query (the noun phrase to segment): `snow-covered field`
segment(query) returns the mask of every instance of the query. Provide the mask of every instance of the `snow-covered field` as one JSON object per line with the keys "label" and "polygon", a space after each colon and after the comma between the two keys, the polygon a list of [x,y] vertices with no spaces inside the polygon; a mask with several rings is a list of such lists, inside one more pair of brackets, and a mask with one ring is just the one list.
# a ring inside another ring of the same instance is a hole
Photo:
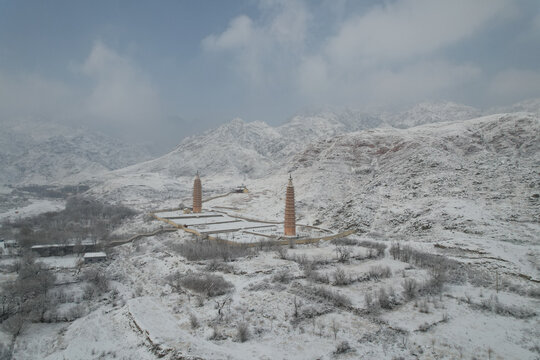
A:
{"label": "snow-covered field", "polygon": [[5,220],[15,220],[21,218],[29,217],[41,214],[47,212],[59,211],[65,208],[65,200],[39,199],[30,199],[30,204],[27,205],[20,208],[11,209],[0,214],[0,221]]}
{"label": "snow-covered field", "polygon": [[[178,359],[360,359],[538,359],[540,355],[540,226],[539,221],[540,121],[537,114],[498,114],[471,120],[427,125],[408,129],[378,129],[313,138],[307,142],[275,153],[280,156],[259,162],[261,156],[252,152],[254,144],[271,144],[259,137],[277,138],[283,136],[261,125],[231,124],[241,144],[251,144],[248,152],[230,145],[250,159],[252,177],[234,171],[222,173],[216,159],[200,158],[204,199],[226,193],[244,183],[249,194],[233,194],[203,203],[203,208],[225,209],[228,214],[282,222],[288,173],[294,178],[298,222],[337,231],[353,229],[358,233],[344,240],[279,248],[254,248],[235,257],[233,249],[222,258],[188,260],[187,248],[194,245],[190,234],[180,231],[145,237],[109,250],[109,261],[99,265],[78,265],[75,257],[44,259],[45,263],[59,273],[57,285],[73,296],[61,304],[61,310],[78,307],[76,320],[28,324],[14,342],[15,359]],[[190,204],[192,177],[185,174],[197,161],[182,164],[181,147],[165,157],[113,172],[87,194],[131,206],[146,213]],[[109,277],[109,287],[98,295],[86,296],[89,281],[80,276],[95,266]],[[138,232],[157,229],[164,223],[139,215],[115,232],[128,237]],[[185,279],[207,279],[213,274],[232,284],[225,292],[209,295],[216,285],[199,288]],[[410,246],[416,257],[395,257],[391,245]],[[200,142],[209,146],[231,129],[223,129]],[[7,343],[10,337],[3,332],[0,341]],[[376,245],[387,247],[376,256]],[[446,264],[443,273],[433,264]],[[406,292],[413,279],[417,288]],[[240,337],[240,329],[248,329],[245,338]],[[4,272],[1,279],[15,276]],[[198,142],[192,137],[186,144]]]}

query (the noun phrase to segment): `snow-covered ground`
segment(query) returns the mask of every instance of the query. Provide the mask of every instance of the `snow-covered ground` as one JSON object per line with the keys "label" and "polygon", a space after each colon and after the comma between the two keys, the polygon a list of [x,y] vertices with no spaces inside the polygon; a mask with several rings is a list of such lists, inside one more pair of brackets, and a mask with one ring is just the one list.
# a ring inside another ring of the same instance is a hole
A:
{"label": "snow-covered ground", "polygon": [[21,218],[29,217],[41,214],[47,212],[51,212],[63,210],[65,207],[65,200],[39,199],[30,199],[30,204],[27,205],[20,208],[11,209],[0,214],[0,221],[5,220],[15,220]]}
{"label": "snow-covered ground", "polygon": [[[202,157],[203,199],[226,193],[244,183],[250,192],[222,197],[203,203],[205,209],[222,207],[228,214],[270,221],[282,221],[288,173],[293,174],[298,222],[338,231],[352,229],[359,231],[340,247],[328,241],[284,250],[256,249],[217,266],[210,260],[188,261],[178,245],[194,240],[187,233],[180,231],[142,238],[109,250],[109,260],[101,266],[111,281],[109,290],[90,301],[77,295],[69,306],[83,305],[82,317],[70,322],[29,324],[17,338],[13,352],[16,359],[176,358],[229,359],[297,359],[314,358],[433,359],[480,358],[503,359],[537,359],[540,355],[540,283],[540,229],[539,220],[540,120],[536,114],[500,114],[471,120],[427,125],[406,129],[389,128],[317,137],[302,145],[297,145],[274,171],[266,172],[276,163],[258,162],[260,156],[231,143],[231,148],[250,158],[255,176],[245,176],[235,171],[220,173],[221,165]],[[185,174],[197,162],[195,157],[188,164],[181,163],[186,156],[177,150],[165,157],[111,173],[88,193],[96,197],[125,204],[147,212],[189,205],[193,178]],[[422,287],[435,275],[424,263],[394,259],[388,248],[397,242],[427,253],[442,255],[449,261],[458,261],[466,280],[449,277],[440,293],[420,293],[413,299],[406,298],[405,282],[413,279]],[[180,275],[210,273],[224,277],[234,287],[226,294],[208,297],[183,285],[179,291],[169,277],[178,271]],[[261,135],[279,139],[274,131],[259,124],[248,125],[236,123],[207,136],[208,141],[242,133],[241,143],[254,147]],[[126,236],[164,225],[139,215],[116,232]],[[49,266],[68,278],[78,279],[71,267],[75,259],[49,259]],[[363,240],[388,246],[382,257],[376,257]],[[395,302],[387,307],[370,307],[370,302],[384,301],[381,290]],[[251,336],[244,342],[239,341],[237,331],[245,323]],[[84,293],[85,281],[65,284],[75,293]],[[335,354],[344,340],[352,350]],[[344,250],[350,258],[338,260]],[[229,159],[235,168],[239,159]],[[81,272],[90,267],[82,264]]]}

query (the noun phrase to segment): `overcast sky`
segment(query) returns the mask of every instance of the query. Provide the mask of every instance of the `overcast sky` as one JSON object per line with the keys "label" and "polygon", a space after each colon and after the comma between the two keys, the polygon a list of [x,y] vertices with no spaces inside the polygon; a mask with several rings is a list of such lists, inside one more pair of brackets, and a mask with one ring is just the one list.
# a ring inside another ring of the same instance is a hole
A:
{"label": "overcast sky", "polygon": [[262,120],[275,125],[285,121],[294,114],[325,107],[362,109],[376,107],[402,107],[425,101],[449,100],[481,108],[512,103],[523,99],[540,97],[540,0],[417,0],[373,1],[350,0],[306,1],[285,0],[113,1],[12,1],[0,0],[0,121],[30,117],[95,127],[115,135],[154,142],[165,152],[184,137],[238,117],[247,121]]}

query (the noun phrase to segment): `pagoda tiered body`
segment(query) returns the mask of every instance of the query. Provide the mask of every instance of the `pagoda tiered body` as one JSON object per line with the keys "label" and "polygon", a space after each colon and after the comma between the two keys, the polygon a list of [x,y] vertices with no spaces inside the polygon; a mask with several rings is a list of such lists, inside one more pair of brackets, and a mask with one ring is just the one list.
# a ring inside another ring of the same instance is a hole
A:
{"label": "pagoda tiered body", "polygon": [[284,236],[296,236],[295,211],[294,188],[292,181],[292,177],[290,175],[289,181],[286,192],[285,216],[284,229]]}
{"label": "pagoda tiered body", "polygon": [[202,209],[202,187],[198,172],[197,171],[196,179],[195,177],[193,188],[193,213],[201,213]]}

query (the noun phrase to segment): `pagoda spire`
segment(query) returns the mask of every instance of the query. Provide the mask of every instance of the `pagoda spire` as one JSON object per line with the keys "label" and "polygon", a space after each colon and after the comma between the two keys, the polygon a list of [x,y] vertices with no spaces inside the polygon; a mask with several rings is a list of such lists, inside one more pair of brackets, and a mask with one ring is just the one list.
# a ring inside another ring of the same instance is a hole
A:
{"label": "pagoda spire", "polygon": [[202,209],[202,188],[201,181],[199,176],[199,172],[197,171],[193,187],[193,213],[201,213]]}
{"label": "pagoda spire", "polygon": [[294,186],[293,187],[292,177],[289,173],[289,180],[286,192],[285,208],[284,235],[287,236],[296,236],[295,211]]}

